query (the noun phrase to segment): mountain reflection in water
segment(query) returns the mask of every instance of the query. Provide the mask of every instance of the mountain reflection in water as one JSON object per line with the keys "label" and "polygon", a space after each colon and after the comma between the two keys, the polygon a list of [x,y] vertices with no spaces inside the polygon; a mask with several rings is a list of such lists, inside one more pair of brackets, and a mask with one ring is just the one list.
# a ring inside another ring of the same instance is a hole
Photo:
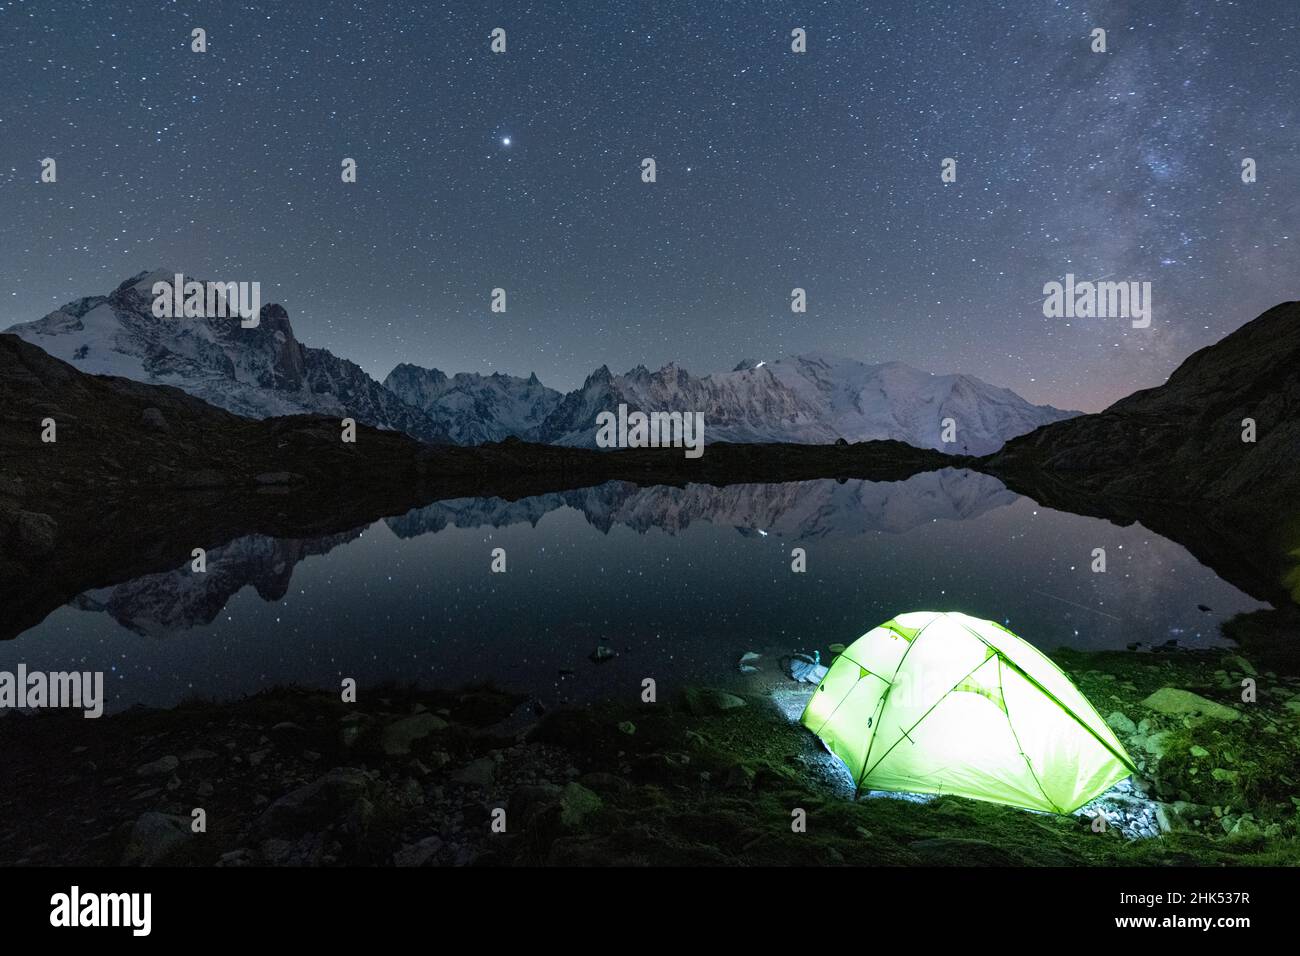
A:
{"label": "mountain reflection in water", "polygon": [[[206,574],[184,567],[85,592],[16,639],[0,645],[0,663],[24,661],[32,668],[106,670],[110,709],[140,702],[164,706],[189,696],[230,697],[279,684],[334,686],[345,676],[362,683],[419,681],[444,686],[487,679],[551,703],[638,692],[643,677],[655,677],[663,694],[683,683],[727,680],[745,650],[774,655],[850,641],[882,620],[907,609],[954,609],[1003,622],[1039,647],[1119,648],[1176,639],[1185,647],[1219,643],[1218,621],[1261,605],[1221,580],[1179,545],[1143,529],[1042,508],[980,472],[946,469],[891,483],[832,479],[777,484],[650,486],[619,482],[521,499],[469,498],[440,501],[353,531],[303,541],[250,534],[208,551]],[[608,663],[592,664],[588,655],[603,642],[617,653]],[[494,548],[506,549],[507,573],[489,572]],[[1107,572],[1091,572],[1093,548],[1107,549]],[[791,571],[793,547],[806,550],[807,573]]]}

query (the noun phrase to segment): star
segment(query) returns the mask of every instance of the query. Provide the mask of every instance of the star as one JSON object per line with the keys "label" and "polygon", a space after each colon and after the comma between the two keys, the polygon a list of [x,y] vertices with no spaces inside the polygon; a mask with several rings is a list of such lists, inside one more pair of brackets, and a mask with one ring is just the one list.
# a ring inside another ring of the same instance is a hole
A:
{"label": "star", "polygon": [[511,139],[508,135],[502,138],[502,145],[507,147],[511,145]]}

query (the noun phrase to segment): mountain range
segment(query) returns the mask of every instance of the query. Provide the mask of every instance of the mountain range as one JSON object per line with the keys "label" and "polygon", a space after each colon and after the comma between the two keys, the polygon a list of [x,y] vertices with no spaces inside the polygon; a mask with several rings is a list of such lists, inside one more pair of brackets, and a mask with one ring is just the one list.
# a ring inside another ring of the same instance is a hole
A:
{"label": "mountain range", "polygon": [[[969,375],[932,375],[898,362],[872,365],[815,351],[763,363],[742,362],[732,371],[698,377],[672,364],[652,373],[642,365],[620,376],[603,366],[587,378],[581,388],[565,396],[529,438],[546,443],[593,447],[595,415],[626,404],[630,410],[704,411],[707,441],[829,443],[842,439],[852,442],[888,439],[955,454],[981,455],[993,452],[1010,439],[1027,433],[1040,426],[1080,414],[1047,406],[1035,406],[1008,389],[995,387]],[[954,422],[954,442],[942,441],[945,418]]]}
{"label": "mountain range", "polygon": [[[87,373],[15,335],[0,334],[0,574],[9,585],[0,640],[19,632],[77,594],[182,565],[197,544],[213,549],[241,535],[258,533],[301,541],[348,530],[396,514],[404,527],[455,519],[443,508],[411,513],[435,500],[497,498],[492,507],[516,517],[511,501],[615,481],[688,487],[658,495],[627,494],[612,501],[582,493],[583,510],[592,524],[703,520],[706,511],[735,525],[785,534],[818,534],[817,495],[791,509],[759,508],[741,493],[700,488],[831,479],[852,498],[855,478],[894,483],[947,467],[975,469],[1047,507],[1143,526],[1179,542],[1241,590],[1271,602],[1300,602],[1300,309],[1300,303],[1287,301],[1187,359],[1162,386],[1135,393],[1103,411],[1046,425],[981,458],[947,455],[894,440],[837,445],[719,443],[700,460],[635,449],[611,452],[520,442],[433,446],[391,429],[358,427],[356,444],[341,443],[338,418],[331,414],[253,419],[227,411],[174,387]],[[853,503],[866,515],[880,515],[886,528],[973,508],[989,498],[941,478],[888,486],[922,493]],[[57,423],[58,443],[44,439],[47,423]],[[547,501],[535,497],[518,515]]]}
{"label": "mountain range", "polygon": [[[309,413],[351,418],[377,428],[400,431],[427,443],[472,445],[512,438],[564,446],[595,447],[595,415],[626,405],[629,410],[703,412],[707,441],[823,443],[895,439],[918,447],[972,455],[990,454],[1010,439],[1079,414],[1030,403],[1017,394],[967,375],[933,375],[896,362],[872,365],[822,353],[797,355],[767,363],[742,362],[729,372],[697,376],[673,364],[653,372],[641,365],[619,376],[602,366],[568,395],[547,387],[535,377],[445,372],[401,363],[380,383],[351,361],[298,342],[283,306],[263,305],[258,325],[247,329],[231,318],[156,318],[152,312],[152,284],[175,278],[172,270],[158,270],[129,277],[108,295],[81,298],[36,321],[14,325],[8,331],[85,372],[173,386],[221,408],[252,419]],[[953,420],[954,442],[941,441],[945,418]]]}

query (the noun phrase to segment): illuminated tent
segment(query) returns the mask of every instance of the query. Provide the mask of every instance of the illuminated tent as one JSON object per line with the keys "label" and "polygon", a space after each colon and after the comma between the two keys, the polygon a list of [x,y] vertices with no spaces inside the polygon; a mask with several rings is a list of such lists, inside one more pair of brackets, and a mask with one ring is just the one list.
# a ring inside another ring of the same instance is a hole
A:
{"label": "illuminated tent", "polygon": [[962,796],[1050,812],[1070,813],[1137,769],[1120,741],[1068,677],[1038,650],[997,623],[954,612],[917,612],[902,614],[863,635],[837,657],[803,712],[802,721],[849,767],[859,788]]}

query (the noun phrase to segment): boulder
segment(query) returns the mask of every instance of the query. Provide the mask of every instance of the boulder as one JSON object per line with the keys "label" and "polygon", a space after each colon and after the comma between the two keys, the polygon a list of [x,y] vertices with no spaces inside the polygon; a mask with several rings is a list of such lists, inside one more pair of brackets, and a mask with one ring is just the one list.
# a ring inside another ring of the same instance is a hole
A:
{"label": "boulder", "polygon": [[451,779],[456,782],[484,788],[490,788],[495,781],[496,763],[491,757],[483,757],[472,762],[453,773]]}
{"label": "boulder", "polygon": [[136,772],[138,776],[154,776],[166,774],[170,774],[178,768],[180,764],[179,758],[173,755],[167,755],[137,768]]}
{"label": "boulder", "polygon": [[1236,710],[1209,700],[1189,691],[1170,687],[1164,687],[1147,697],[1142,703],[1147,708],[1169,716],[1198,716],[1214,720],[1233,721],[1240,719],[1240,715]]}
{"label": "boulder", "polygon": [[372,783],[365,772],[356,768],[341,767],[333,769],[312,783],[285,794],[271,804],[254,823],[254,833],[260,836],[275,836],[294,835],[323,827],[343,817],[349,816],[365,802]]}
{"label": "boulder", "polygon": [[1137,732],[1137,725],[1126,715],[1119,711],[1113,711],[1106,719],[1106,724],[1119,734],[1132,735]]}
{"label": "boulder", "polygon": [[746,702],[738,696],[722,691],[710,688],[689,688],[684,692],[686,707],[694,716],[706,716],[721,713],[746,706]]}
{"label": "boulder", "polygon": [[426,737],[433,733],[447,728],[449,723],[432,713],[420,713],[397,721],[384,728],[381,737],[381,748],[387,756],[397,756],[410,754],[413,743]]}
{"label": "boulder", "polygon": [[1258,676],[1258,671],[1250,662],[1240,655],[1231,655],[1226,658],[1224,663],[1231,667],[1234,671],[1253,677]]}
{"label": "boulder", "polygon": [[603,802],[597,794],[576,782],[570,782],[564,787],[560,797],[561,821],[565,826],[576,827],[590,814],[602,808]]}
{"label": "boulder", "polygon": [[525,827],[543,810],[557,803],[563,791],[561,787],[549,783],[517,786],[510,795],[507,811],[507,820],[516,827]]}
{"label": "boulder", "polygon": [[1166,742],[1170,735],[1170,731],[1160,731],[1149,735],[1143,740],[1142,747],[1150,755],[1156,757],[1161,757],[1165,755],[1167,749]]}
{"label": "boulder", "polygon": [[420,867],[428,865],[443,845],[443,841],[437,836],[431,836],[421,840],[414,844],[406,845],[402,847],[393,854],[393,865],[400,867]]}
{"label": "boulder", "polygon": [[163,863],[192,842],[194,838],[189,820],[183,817],[154,812],[147,812],[140,816],[132,825],[122,859],[122,865],[133,866],[149,866]]}

